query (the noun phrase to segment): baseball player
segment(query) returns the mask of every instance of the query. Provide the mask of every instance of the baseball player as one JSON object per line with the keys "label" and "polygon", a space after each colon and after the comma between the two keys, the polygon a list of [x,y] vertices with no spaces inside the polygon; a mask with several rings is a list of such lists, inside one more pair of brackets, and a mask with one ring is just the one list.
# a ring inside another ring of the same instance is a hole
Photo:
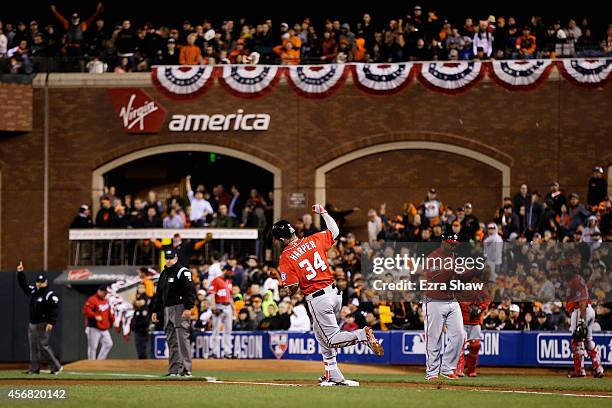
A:
{"label": "baseball player", "polygon": [[[88,359],[93,360],[105,360],[113,346],[110,330],[114,322],[115,317],[107,297],[108,289],[106,285],[101,285],[95,294],[88,298],[83,308],[83,313],[86,317],[86,333],[88,341]],[[96,351],[101,344],[99,353]]]}
{"label": "baseball player", "polygon": [[320,382],[320,386],[359,386],[358,382],[345,379],[337,364],[336,358],[337,348],[353,345],[357,343],[367,343],[376,356],[384,356],[384,349],[374,336],[373,330],[369,327],[351,332],[341,331],[338,325],[337,318],[341,308],[341,295],[334,282],[331,268],[327,260],[327,252],[333,245],[339,233],[338,227],[334,219],[329,215],[321,204],[315,204],[312,208],[314,212],[323,216],[328,229],[300,239],[296,236],[295,229],[288,221],[282,220],[275,223],[272,228],[272,235],[284,245],[279,261],[279,267],[282,283],[293,295],[300,289],[305,298],[313,320],[313,328],[318,342],[322,350],[322,355],[325,368],[325,380]]}
{"label": "baseball player", "polygon": [[225,264],[223,267],[223,273],[212,280],[208,290],[210,303],[212,312],[212,322],[213,330],[211,340],[212,355],[216,358],[220,358],[219,352],[221,352],[219,348],[221,325],[223,325],[223,358],[233,358],[231,338],[233,319],[233,313],[234,307],[232,293],[232,278],[234,274],[231,265]]}
{"label": "baseball player", "polygon": [[595,320],[595,312],[589,299],[588,290],[585,280],[579,275],[574,272],[579,266],[579,255],[576,252],[568,257],[569,261],[562,266],[563,273],[564,277],[567,281],[566,300],[566,309],[571,315],[570,331],[572,332],[573,371],[568,374],[568,377],[573,378],[586,376],[584,365],[584,356],[588,355],[592,362],[592,373],[595,378],[600,378],[604,377],[604,370],[594,342],[592,333]]}
{"label": "baseball player", "polygon": [[[455,373],[460,377],[464,377],[467,373],[467,377],[477,377],[476,369],[478,362],[478,357],[481,346],[481,327],[483,320],[483,313],[488,307],[490,303],[490,297],[487,290],[483,288],[483,290],[475,294],[473,301],[461,301],[460,306],[462,314],[465,336],[465,341]],[[467,343],[467,359],[464,351],[465,347],[465,343]],[[469,295],[469,292],[465,294]]]}
{"label": "baseball player", "polygon": [[[456,380],[458,377],[455,371],[462,349],[464,337],[463,323],[460,306],[451,290],[443,290],[438,286],[424,291],[425,326],[426,334],[426,380],[436,380],[441,376],[447,379]],[[427,264],[429,268],[425,270],[425,276],[428,284],[448,284],[455,275],[455,270],[446,268],[446,259],[455,257],[455,253],[459,237],[453,233],[443,233],[441,247],[428,255]]]}
{"label": "baseball player", "polygon": [[63,369],[49,345],[49,337],[53,328],[57,322],[59,298],[53,291],[48,288],[48,282],[47,277],[43,274],[37,275],[35,285],[28,284],[25,276],[23,263],[20,260],[17,270],[17,277],[18,283],[23,292],[29,297],[29,316],[28,336],[30,351],[30,367],[25,374],[39,374],[41,356],[45,358],[48,362],[50,367],[50,373],[56,375],[60,373]]}

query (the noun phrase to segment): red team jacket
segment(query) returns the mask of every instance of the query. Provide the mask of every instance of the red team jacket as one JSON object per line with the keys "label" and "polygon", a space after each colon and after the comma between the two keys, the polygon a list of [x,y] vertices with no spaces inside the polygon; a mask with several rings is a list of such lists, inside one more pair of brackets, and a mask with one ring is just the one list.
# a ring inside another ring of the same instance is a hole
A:
{"label": "red team jacket", "polygon": [[332,284],[334,280],[330,267],[328,263],[326,253],[334,245],[334,241],[331,231],[327,230],[297,240],[285,248],[282,253],[279,260],[279,268],[283,285],[287,287],[298,285],[304,296],[309,295]]}
{"label": "red team jacket", "polygon": [[217,276],[211,283],[208,292],[215,295],[215,303],[220,304],[226,304],[231,302],[232,298],[232,279],[225,279],[221,276]]}
{"label": "red team jacket", "polygon": [[[114,317],[108,299],[102,299],[96,294],[95,294],[88,298],[83,308],[83,314],[87,317],[86,326],[96,328],[100,330],[108,330],[114,322]],[[96,316],[102,316],[101,320],[96,320]]]}
{"label": "red team jacket", "polygon": [[586,301],[587,304],[590,304],[587,285],[583,277],[579,275],[575,275],[572,279],[568,281],[568,285],[566,293],[566,307],[567,311],[571,314],[574,310],[579,308],[579,303],[582,301]]}

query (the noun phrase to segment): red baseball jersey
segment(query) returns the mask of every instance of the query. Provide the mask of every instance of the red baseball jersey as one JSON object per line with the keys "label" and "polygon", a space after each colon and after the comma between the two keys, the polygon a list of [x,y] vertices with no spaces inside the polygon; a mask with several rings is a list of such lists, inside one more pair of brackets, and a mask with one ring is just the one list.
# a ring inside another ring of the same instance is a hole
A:
{"label": "red baseball jersey", "polygon": [[589,298],[587,285],[583,277],[579,275],[575,275],[568,283],[568,287],[566,293],[566,308],[570,314],[576,309],[579,308],[579,303],[582,301],[586,301],[588,305],[590,302]]}
{"label": "red baseball jersey", "polygon": [[298,285],[304,295],[309,295],[332,284],[334,280],[331,269],[328,263],[326,253],[334,245],[334,241],[331,231],[327,230],[297,240],[286,247],[281,254],[279,262],[279,268],[283,285],[286,287]]}
{"label": "red baseball jersey", "polygon": [[[108,298],[102,299],[96,294],[95,294],[88,298],[83,308],[83,312],[86,317],[86,326],[96,328],[100,330],[109,330],[114,322],[114,316]],[[101,320],[96,320],[97,315],[101,317]]]}
{"label": "red baseball jersey", "polygon": [[208,290],[210,293],[215,295],[215,303],[230,303],[232,299],[232,279],[225,279],[221,276],[218,276],[212,281]]}
{"label": "red baseball jersey", "polygon": [[436,290],[442,286],[440,286],[429,288],[429,285],[422,293],[429,298],[439,300],[450,300],[454,298],[454,294],[453,291],[449,290],[450,281],[455,276],[454,269],[446,268],[446,264],[445,260],[449,258],[454,258],[454,255],[446,252],[443,248],[438,248],[429,254],[426,260],[428,268],[424,268],[424,274],[428,284],[438,284],[445,283],[448,290]]}

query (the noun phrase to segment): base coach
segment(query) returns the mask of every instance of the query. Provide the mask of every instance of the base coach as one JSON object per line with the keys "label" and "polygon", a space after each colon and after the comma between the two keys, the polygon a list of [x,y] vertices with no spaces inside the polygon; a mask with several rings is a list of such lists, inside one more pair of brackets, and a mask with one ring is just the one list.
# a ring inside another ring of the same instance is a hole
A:
{"label": "base coach", "polygon": [[35,285],[28,284],[25,277],[23,264],[20,260],[17,270],[17,277],[19,285],[23,291],[29,298],[29,321],[28,336],[30,352],[30,367],[26,374],[39,374],[41,357],[47,360],[51,374],[57,374],[62,371],[62,367],[49,346],[49,337],[51,332],[57,321],[59,298],[53,291],[48,288],[48,282],[47,277],[43,274],[37,275]]}
{"label": "base coach", "polygon": [[178,255],[176,249],[166,249],[164,253],[165,257],[165,266],[159,277],[151,319],[153,323],[158,323],[158,317],[163,311],[164,317],[164,330],[166,334],[169,357],[169,363],[168,376],[182,376],[191,377],[192,363],[190,340],[190,322],[191,310],[194,306],[195,300],[195,290],[190,270],[178,263]]}

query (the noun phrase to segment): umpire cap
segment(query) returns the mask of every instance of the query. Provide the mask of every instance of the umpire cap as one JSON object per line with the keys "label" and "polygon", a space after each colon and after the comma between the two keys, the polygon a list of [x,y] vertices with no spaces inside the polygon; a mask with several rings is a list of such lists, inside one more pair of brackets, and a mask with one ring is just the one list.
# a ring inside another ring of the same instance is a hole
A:
{"label": "umpire cap", "polygon": [[289,222],[285,220],[278,220],[272,227],[272,234],[275,239],[287,239],[291,238],[294,234],[295,230]]}
{"label": "umpire cap", "polygon": [[38,274],[36,277],[36,282],[46,282],[47,280],[47,276],[44,274]]}
{"label": "umpire cap", "polygon": [[178,254],[176,250],[174,249],[167,249],[164,251],[164,255],[165,259],[174,259]]}

